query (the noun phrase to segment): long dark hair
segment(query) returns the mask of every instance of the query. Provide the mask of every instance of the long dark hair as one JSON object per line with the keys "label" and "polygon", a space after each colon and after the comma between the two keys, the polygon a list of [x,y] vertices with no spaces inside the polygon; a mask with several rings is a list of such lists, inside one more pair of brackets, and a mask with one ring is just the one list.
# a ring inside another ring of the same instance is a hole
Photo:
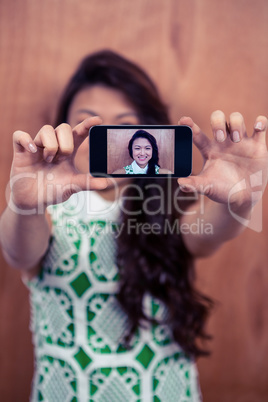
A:
{"label": "long dark hair", "polygon": [[75,95],[81,90],[88,86],[99,84],[108,86],[124,93],[136,110],[140,121],[149,125],[158,123],[165,124],[169,124],[169,119],[166,106],[162,102],[157,89],[153,82],[142,69],[133,63],[114,52],[109,50],[104,50],[92,54],[84,59],[71,79],[62,95],[59,105],[56,120],[56,126],[66,121],[67,123],[69,108]]}
{"label": "long dark hair", "polygon": [[[205,331],[205,322],[212,305],[211,299],[200,293],[194,286],[194,271],[193,258],[184,246],[182,237],[176,225],[179,221],[180,215],[172,202],[171,209],[168,198],[174,201],[178,188],[177,182],[171,179],[154,178],[152,182],[147,178],[133,179],[133,185],[128,187],[128,193],[121,216],[122,230],[121,235],[117,240],[117,261],[120,272],[120,280],[118,294],[118,299],[129,318],[130,326],[125,338],[127,343],[143,320],[153,320],[146,316],[143,307],[144,296],[148,293],[163,302],[168,312],[165,321],[171,329],[175,341],[191,356],[203,355],[209,353],[200,346],[198,341],[209,338]],[[157,88],[144,71],[135,64],[114,52],[106,49],[86,57],[80,65],[67,86],[60,101],[56,124],[68,122],[68,111],[74,97],[78,92],[88,86],[99,84],[121,91],[132,104],[137,112],[141,124],[170,124],[167,108],[160,98]],[[129,215],[126,211],[136,212],[137,222],[141,224],[158,225],[158,232],[144,233],[128,230]],[[141,190],[143,195],[143,201],[136,196],[137,187]],[[144,204],[145,200],[147,202],[145,211]]]}
{"label": "long dark hair", "polygon": [[138,138],[143,138],[147,139],[150,143],[152,147],[152,158],[149,160],[148,165],[148,169],[146,174],[152,176],[156,174],[155,171],[155,166],[159,166],[159,154],[158,149],[157,142],[154,136],[146,131],[141,129],[135,132],[129,142],[128,147],[129,154],[132,159],[133,159],[133,145],[134,141]]}

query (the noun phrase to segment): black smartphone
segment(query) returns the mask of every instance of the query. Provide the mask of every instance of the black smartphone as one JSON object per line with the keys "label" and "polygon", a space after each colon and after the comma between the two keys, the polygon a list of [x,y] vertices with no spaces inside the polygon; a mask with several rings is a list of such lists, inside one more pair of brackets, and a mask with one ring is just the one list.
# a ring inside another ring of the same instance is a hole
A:
{"label": "black smartphone", "polygon": [[186,177],[190,175],[192,170],[192,129],[188,126],[158,125],[111,125],[107,126],[103,125],[98,125],[91,128],[89,132],[89,170],[92,176],[97,177],[111,176],[114,177],[125,177],[126,174],[130,174],[134,177]]}

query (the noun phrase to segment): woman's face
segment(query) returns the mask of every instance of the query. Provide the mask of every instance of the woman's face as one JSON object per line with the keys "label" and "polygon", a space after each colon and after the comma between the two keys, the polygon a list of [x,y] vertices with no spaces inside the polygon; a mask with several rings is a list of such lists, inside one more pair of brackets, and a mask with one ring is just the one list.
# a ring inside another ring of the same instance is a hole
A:
{"label": "woman's face", "polygon": [[[127,99],[123,93],[114,89],[100,85],[95,85],[81,90],[74,98],[69,110],[68,119],[68,123],[73,127],[88,117],[98,115],[102,120],[104,125],[119,125],[126,124],[135,125],[140,124],[137,112],[132,104]],[[75,160],[76,167],[83,172],[88,172],[89,160],[89,143],[87,138],[78,149]]]}
{"label": "woman's face", "polygon": [[143,168],[147,165],[149,161],[152,157],[152,146],[150,142],[145,138],[140,137],[140,138],[135,139],[132,145],[132,150],[133,158],[140,167]]}

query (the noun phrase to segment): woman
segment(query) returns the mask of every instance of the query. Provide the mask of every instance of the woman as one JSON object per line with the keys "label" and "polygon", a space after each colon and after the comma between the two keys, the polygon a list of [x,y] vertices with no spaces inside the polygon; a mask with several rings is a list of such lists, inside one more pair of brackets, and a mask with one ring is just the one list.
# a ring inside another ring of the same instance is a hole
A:
{"label": "woman", "polygon": [[[199,176],[180,179],[182,192],[201,191],[208,196],[205,208],[197,202],[190,204],[184,199],[176,182],[157,178],[152,180],[124,178],[115,180],[91,178],[88,172],[88,129],[94,124],[170,124],[167,111],[153,83],[140,68],[113,52],[105,51],[86,57],[68,84],[60,103],[56,127],[43,126],[33,140],[28,133],[18,131],[14,133],[14,157],[11,172],[11,194],[8,206],[1,218],[1,243],[5,257],[11,265],[22,270],[24,280],[30,290],[33,315],[31,326],[35,348],[36,367],[31,400],[69,400],[150,401],[201,401],[194,359],[208,352],[197,341],[208,339],[204,326],[212,302],[194,288],[193,257],[211,254],[224,242],[240,233],[244,226],[230,215],[229,207],[246,220],[252,208],[250,189],[235,193],[228,199],[231,190],[236,183],[258,171],[263,171],[263,188],[266,184],[267,156],[265,137],[267,118],[260,116],[256,120],[252,137],[247,137],[242,115],[235,113],[230,116],[230,130],[226,130],[226,121],[222,112],[213,112],[211,122],[215,140],[209,140],[190,118],[182,118],[178,123],[189,125],[193,131],[194,140],[204,157],[204,167]],[[189,230],[200,215],[213,227],[213,235]]]}
{"label": "woman", "polygon": [[133,161],[131,165],[126,166],[122,169],[119,169],[113,172],[115,174],[146,174],[152,176],[159,174],[167,174],[172,172],[167,169],[161,169],[159,165],[158,146],[155,137],[151,134],[144,130],[137,130],[133,135],[129,142],[128,147],[129,154]]}

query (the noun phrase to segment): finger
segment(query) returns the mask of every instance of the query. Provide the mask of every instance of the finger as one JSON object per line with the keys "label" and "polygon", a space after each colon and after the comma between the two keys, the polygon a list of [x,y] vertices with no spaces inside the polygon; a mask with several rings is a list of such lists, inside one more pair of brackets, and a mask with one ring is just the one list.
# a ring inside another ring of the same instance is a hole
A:
{"label": "finger", "polygon": [[93,177],[89,174],[82,174],[82,173],[74,176],[73,180],[71,185],[74,191],[74,192],[90,190],[102,190],[108,187],[108,179],[104,178],[95,178]]}
{"label": "finger", "polygon": [[234,113],[232,113],[229,118],[230,128],[230,137],[233,142],[240,142],[243,138],[247,136],[246,131],[246,129],[243,116],[240,113],[236,112]]}
{"label": "finger", "polygon": [[179,120],[178,124],[181,125],[185,125],[189,126],[192,130],[193,136],[193,141],[204,157],[205,154],[205,150],[209,147],[211,141],[210,140],[201,130],[193,121],[190,117],[183,117]]}
{"label": "finger", "polygon": [[255,122],[254,127],[253,138],[259,142],[263,144],[266,144],[266,136],[268,121],[266,117],[264,116],[258,116]]}
{"label": "finger", "polygon": [[212,184],[207,184],[205,183],[203,178],[199,176],[191,176],[188,178],[182,178],[178,179],[178,183],[180,187],[180,189],[184,192],[197,192],[201,194],[208,195],[209,195],[210,192],[212,188]]}
{"label": "finger", "polygon": [[226,124],[226,120],[225,116],[223,112],[219,110],[215,110],[211,115],[211,116],[210,120],[214,138],[217,142],[222,143],[226,140],[227,136]]}
{"label": "finger", "polygon": [[37,152],[37,148],[34,142],[29,134],[25,132],[21,131],[17,130],[19,131],[15,131],[13,135],[13,143],[14,151],[17,152],[22,152],[23,150],[27,150],[28,152],[35,153]]}
{"label": "finger", "polygon": [[75,126],[73,130],[74,146],[75,152],[76,152],[78,148],[88,135],[89,131],[89,130],[92,126],[101,124],[102,122],[101,118],[97,116],[93,116],[95,117],[90,117],[86,119],[82,122]]}
{"label": "finger", "polygon": [[34,140],[35,144],[39,147],[43,148],[43,159],[49,163],[53,160],[58,150],[58,142],[55,131],[53,127],[49,125],[44,125],[37,134]]}
{"label": "finger", "polygon": [[72,154],[74,150],[74,145],[73,134],[71,126],[65,123],[64,123],[60,125],[55,129],[55,130],[58,142],[58,155],[61,157],[66,157]]}

